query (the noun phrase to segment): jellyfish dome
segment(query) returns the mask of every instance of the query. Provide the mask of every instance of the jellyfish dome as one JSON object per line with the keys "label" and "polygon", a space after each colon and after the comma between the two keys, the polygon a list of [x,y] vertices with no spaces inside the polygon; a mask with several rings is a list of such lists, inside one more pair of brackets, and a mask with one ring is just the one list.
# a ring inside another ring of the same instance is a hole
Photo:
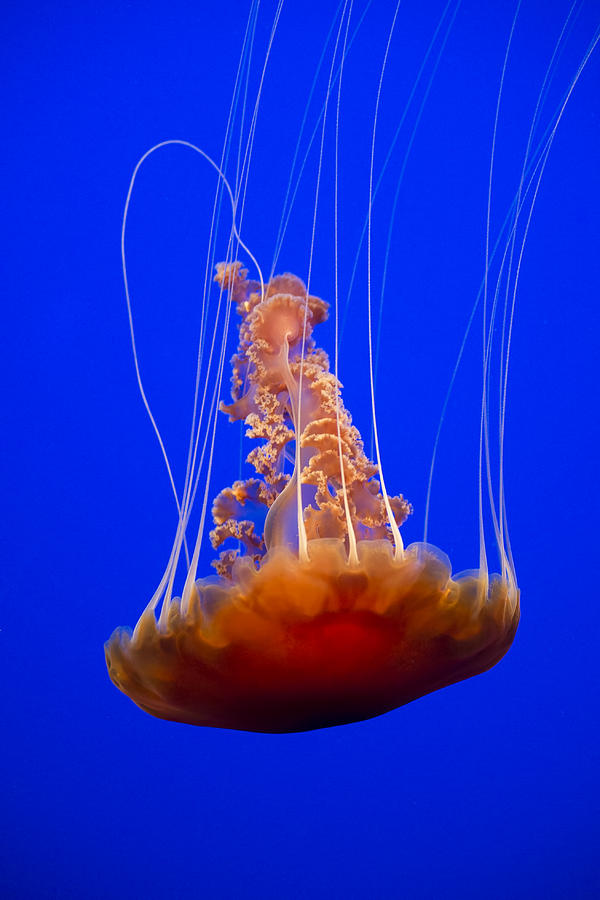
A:
{"label": "jellyfish dome", "polygon": [[519,619],[519,594],[511,565],[503,558],[502,575],[488,576],[487,567],[453,578],[448,557],[427,543],[404,546],[399,529],[412,509],[404,497],[388,495],[380,467],[367,458],[360,435],[342,401],[340,383],[330,368],[328,356],[314,341],[314,328],[327,318],[327,303],[309,294],[302,280],[290,274],[274,277],[265,285],[250,279],[238,262],[218,265],[216,279],[229,294],[240,316],[238,349],[232,361],[232,403],[221,408],[231,421],[244,420],[248,436],[259,441],[247,458],[257,474],[223,489],[213,501],[211,542],[220,553],[213,576],[196,579],[198,546],[193,556],[181,599],[163,593],[159,617],[157,594],[132,631],[118,628],[105,646],[110,679],[142,709],[160,718],[197,725],[271,733],[304,731],[372,718],[438,689],[487,670],[498,662],[512,643]]}

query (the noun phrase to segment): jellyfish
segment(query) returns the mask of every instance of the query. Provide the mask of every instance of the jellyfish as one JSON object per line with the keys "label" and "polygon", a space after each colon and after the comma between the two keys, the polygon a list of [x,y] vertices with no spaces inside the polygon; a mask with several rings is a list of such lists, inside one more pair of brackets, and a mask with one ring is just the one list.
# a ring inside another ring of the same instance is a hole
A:
{"label": "jellyfish", "polygon": [[[231,422],[243,419],[250,437],[259,442],[247,457],[256,475],[225,488],[213,499],[211,542],[216,551],[233,539],[239,546],[219,551],[215,576],[196,579],[188,575],[182,597],[164,601],[158,620],[152,604],[145,610],[133,632],[118,628],[105,646],[110,679],[142,709],[158,717],[196,725],[272,733],[304,731],[363,720],[385,713],[428,693],[491,668],[505,654],[513,639],[519,618],[519,591],[507,557],[502,578],[479,571],[453,578],[449,561],[442,551],[425,543],[404,547],[399,530],[412,508],[402,495],[388,495],[380,468],[367,457],[361,436],[342,400],[340,382],[331,371],[327,353],[315,343],[314,329],[328,317],[327,302],[308,293],[301,279],[289,273],[271,278],[265,286],[249,278],[240,262],[219,264],[216,278],[240,316],[238,349],[232,361],[232,403],[220,406]],[[257,528],[257,509],[266,511],[262,533]],[[284,471],[286,455],[294,460],[291,474]]]}
{"label": "jellyfish", "polygon": [[[387,489],[401,479],[394,462],[384,471],[377,420],[371,304],[373,215],[397,136],[392,139],[379,172],[375,165],[380,96],[399,6],[395,6],[379,74],[366,178],[367,210],[361,238],[366,247],[368,356],[365,371],[373,447],[370,454],[344,401],[339,367],[338,224],[338,127],[344,68],[370,3],[354,24],[351,0],[341,0],[329,34],[330,66],[321,108],[304,159],[296,147],[271,269],[266,279],[254,254],[240,236],[263,82],[282,7],[278,6],[261,72],[260,86],[252,114],[245,107],[259,4],[251,4],[222,155],[216,163],[204,150],[185,140],[165,140],[145,153],[135,168],[126,202],[122,236],[123,272],[138,385],[165,459],[178,511],[177,529],[165,573],[133,630],[118,627],[104,647],[112,683],[142,709],[158,718],[195,725],[269,733],[301,732],[370,719],[494,667],[511,646],[520,618],[520,595],[508,531],[504,483],[504,437],[509,359],[518,279],[533,208],[558,125],[577,82],[600,39],[597,31],[549,121],[541,118],[575,6],[569,11],[540,87],[514,197],[495,238],[490,229],[494,152],[502,90],[520,3],[509,30],[493,127],[483,280],[466,331],[479,311],[483,335],[477,480],[479,553],[474,568],[456,575],[446,554],[428,541],[429,501],[437,438],[429,474],[423,540],[406,546],[402,535],[413,509],[410,499]],[[203,308],[191,432],[183,492],[178,494],[163,442],[142,386],[133,328],[124,245],[126,219],[136,175],[148,156],[169,144],[196,151],[218,176],[205,271],[214,275],[220,297],[213,320]],[[277,265],[311,146],[318,145],[309,263],[297,276]],[[335,223],[331,268],[335,276],[333,296],[312,287],[312,267],[319,199],[326,181],[322,168],[330,122]],[[243,474],[211,494],[212,462],[216,453],[228,457],[228,449],[215,444],[217,420],[241,423],[252,445]],[[460,4],[448,3],[436,28],[418,80],[432,59],[432,78]],[[238,347],[231,361],[231,400],[220,401],[232,310],[238,315]],[[232,217],[225,252],[217,256],[216,222],[228,203]],[[214,574],[202,573],[200,563],[209,513]],[[334,320],[333,366],[318,334],[331,312]],[[388,384],[384,400],[390,414],[400,417],[400,395]],[[493,530],[498,574],[490,566],[486,530]],[[188,548],[192,511],[201,507],[195,543]],[[271,153],[279,154],[284,143],[279,131]],[[183,568],[184,578],[180,597],[174,585]],[[389,269],[389,239],[383,270]],[[492,424],[499,440],[492,447]],[[260,198],[266,215],[269,197]],[[422,88],[426,100],[432,79]],[[406,141],[409,154],[415,130]],[[400,165],[399,187],[407,158]]]}

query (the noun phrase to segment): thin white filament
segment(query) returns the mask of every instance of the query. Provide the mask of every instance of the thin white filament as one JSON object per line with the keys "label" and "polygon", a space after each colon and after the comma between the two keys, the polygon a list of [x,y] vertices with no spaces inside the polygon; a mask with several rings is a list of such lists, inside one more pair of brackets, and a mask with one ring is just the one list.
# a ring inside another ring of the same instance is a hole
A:
{"label": "thin white filament", "polygon": [[335,319],[334,356],[334,371],[336,382],[336,420],[341,481],[343,494],[344,508],[349,545],[348,561],[352,565],[358,565],[357,543],[350,511],[346,482],[342,444],[340,420],[340,393],[338,387],[339,337],[339,294],[338,271],[338,210],[339,166],[339,130],[341,95],[344,62],[346,53],[349,27],[353,4],[351,0],[347,18],[338,83],[335,130],[334,189],[334,312]]}
{"label": "thin white filament", "polygon": [[307,277],[300,364],[296,424],[295,465],[297,500],[297,522],[299,546],[299,559],[308,560],[308,548],[306,530],[304,522],[301,477],[301,440],[302,424],[301,413],[305,350],[308,312],[308,302],[314,254],[317,216],[324,151],[328,106],[333,79],[336,58],[347,5],[346,0],[339,25],[332,57],[322,121],[322,126],[315,191],[315,196]]}
{"label": "thin white filament", "polygon": [[206,152],[189,141],[178,139],[170,139],[158,143],[145,152],[136,164],[130,180],[123,215],[121,234],[121,251],[123,276],[131,340],[138,386],[146,410],[152,424],[164,457],[171,485],[176,501],[179,514],[179,521],[173,550],[164,575],[147,608],[154,609],[163,592],[170,575],[171,570],[176,564],[179,550],[183,541],[183,534],[185,529],[186,511],[180,504],[164,442],[152,412],[144,389],[139,366],[126,262],[125,241],[127,221],[133,190],[139,170],[148,157],[163,147],[174,145],[183,146],[193,150],[209,163],[222,181],[230,200],[232,215],[232,233],[254,264],[259,274],[262,293],[264,297],[264,283],[261,269],[253,254],[240,237],[236,222],[236,204],[229,184],[222,170]]}
{"label": "thin white filament", "polygon": [[[495,153],[500,109],[507,66],[514,33],[521,4],[519,0],[513,18],[504,56],[495,112],[490,159],[486,219],[484,284],[482,308],[482,385],[479,448],[478,475],[478,489],[479,539],[480,551],[480,573],[487,579],[487,561],[483,509],[483,471],[484,443],[486,452],[487,471],[489,475],[489,435],[487,419],[487,406],[486,402],[489,359],[489,352],[487,330],[487,316],[490,233],[493,179]],[[495,520],[495,506],[493,496],[490,497],[490,504]],[[501,535],[499,545],[502,553]]]}
{"label": "thin white filament", "polygon": [[373,122],[370,163],[367,244],[367,301],[368,323],[369,369],[372,421],[377,463],[383,498],[389,523],[394,539],[396,558],[402,558],[404,551],[403,541],[391,507],[390,501],[386,489],[381,459],[377,423],[375,397],[373,359],[371,277],[372,212],[373,198],[373,178],[377,123],[384,75],[394,30],[399,10],[401,0],[398,0],[389,33],[385,52],[380,74]]}

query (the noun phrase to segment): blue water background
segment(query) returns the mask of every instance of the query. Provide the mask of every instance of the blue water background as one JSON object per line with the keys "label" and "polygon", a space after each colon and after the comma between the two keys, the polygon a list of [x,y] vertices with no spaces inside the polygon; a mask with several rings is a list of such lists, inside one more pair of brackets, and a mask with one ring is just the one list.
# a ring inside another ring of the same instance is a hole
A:
{"label": "blue water background", "polygon": [[[162,574],[175,527],[175,509],[159,450],[137,394],[120,269],[120,224],[128,180],[139,155],[159,140],[184,137],[219,158],[247,11],[246,2],[23,2],[3,4],[2,116],[3,260],[2,444],[3,484],[0,651],[3,669],[1,894],[7,898],[259,898],[265,900],[310,898],[591,898],[599,895],[598,517],[600,310],[600,52],[592,58],[565,110],[542,182],[523,259],[512,349],[506,440],[506,502],[522,598],[522,621],[514,646],[495,669],[369,722],[299,735],[270,736],[193,728],[152,719],[114,689],[106,674],[102,644],[118,624],[133,624]],[[483,271],[488,177],[496,97],[514,4],[463,2],[450,33],[408,158],[391,249],[376,386],[387,487],[404,493],[416,506],[407,539],[420,539],[430,454],[445,391]],[[188,429],[206,238],[214,178],[199,156],[171,147],[147,162],[134,197],[127,243],[142,371],[181,483]],[[284,7],[265,80],[242,233],[268,271],[300,119],[336,4],[291,1]],[[448,412],[433,489],[430,539],[449,553],[457,570],[478,564],[476,477],[480,374],[480,325],[477,318]],[[342,303],[366,206],[370,133],[377,81],[394,4],[375,1],[366,16],[343,78],[340,194]],[[510,56],[500,118],[492,213],[494,237],[516,189],[535,100],[570,3],[524,0]],[[383,92],[376,167],[380,165],[445,4],[406,0],[400,11]],[[346,401],[369,446],[364,257],[345,326],[340,362]],[[541,124],[549,122],[600,23],[600,5],[585,2],[559,59]],[[316,175],[312,153],[278,267],[306,277]],[[393,192],[432,66],[428,65],[374,216],[373,262],[376,303]],[[332,300],[332,155],[325,164],[311,290]],[[213,493],[239,475],[240,432],[221,423]],[[249,94],[254,98],[274,6],[262,7]],[[332,329],[326,325],[321,340],[331,350]]]}

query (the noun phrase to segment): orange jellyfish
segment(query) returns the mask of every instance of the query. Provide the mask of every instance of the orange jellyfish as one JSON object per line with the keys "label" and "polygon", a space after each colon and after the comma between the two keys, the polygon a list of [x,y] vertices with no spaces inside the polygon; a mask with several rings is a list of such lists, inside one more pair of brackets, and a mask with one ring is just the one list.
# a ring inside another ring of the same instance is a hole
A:
{"label": "orange jellyfish", "polygon": [[[106,644],[107,669],[114,684],[144,710],[157,717],[197,725],[271,733],[304,731],[372,718],[493,667],[510,648],[519,622],[519,593],[507,527],[504,488],[504,437],[508,365],[518,275],[531,215],[552,142],[569,97],[598,40],[587,51],[565,98],[536,148],[532,140],[547,81],[542,84],[523,163],[518,190],[495,246],[489,239],[493,168],[490,164],[484,279],[468,328],[480,298],[483,330],[478,486],[479,514],[479,567],[454,576],[448,556],[427,542],[428,492],[423,543],[404,544],[400,530],[413,509],[404,496],[387,491],[378,439],[371,326],[371,219],[373,203],[390,154],[375,180],[374,162],[380,94],[398,7],[393,17],[379,77],[371,139],[367,223],[367,315],[371,423],[374,445],[372,461],[342,399],[338,368],[338,119],[333,130],[334,248],[334,366],[316,340],[317,327],[328,318],[328,303],[311,294],[311,268],[324,155],[328,103],[337,80],[337,111],[339,115],[343,66],[353,38],[350,26],[352,3],[342,4],[324,104],[307,282],[292,274],[274,275],[282,239],[307,157],[293,186],[290,176],[271,274],[267,279],[237,230],[245,205],[249,163],[256,127],[260,88],[243,148],[243,112],[233,189],[224,174],[233,139],[228,128],[220,164],[187,140],[163,141],[139,160],[129,186],[122,232],[123,271],[138,384],[165,458],[180,517],[165,575],[134,629],[117,629]],[[142,388],[134,338],[124,250],[125,221],[136,173],[149,154],[170,143],[198,152],[219,175],[207,259],[216,260],[214,229],[222,198],[229,196],[233,221],[224,262],[216,266],[220,301],[213,321],[203,306],[191,434],[183,494],[178,496],[164,445]],[[219,552],[214,575],[198,578],[201,546],[208,510],[218,410],[246,426],[246,435],[256,442],[246,460],[254,474],[224,487],[212,501],[212,546]],[[219,405],[231,309],[239,315],[239,344],[232,361],[232,402]],[[206,476],[196,540],[191,553],[186,541],[203,465]],[[499,559],[499,574],[489,574],[485,532],[491,523]],[[495,290],[488,290],[491,260],[505,242]],[[229,123],[247,86],[240,62]],[[173,587],[185,555],[186,575],[180,598]],[[259,277],[255,281],[235,258],[247,254]],[[275,17],[262,72],[264,76],[280,12]],[[498,433],[498,444],[492,448],[490,421]],[[491,415],[490,396],[499,404],[498,414]],[[203,352],[209,344],[208,361],[204,375]],[[241,59],[251,59],[248,44]],[[516,19],[506,49],[505,66]]]}
{"label": "orange jellyfish", "polygon": [[[215,576],[197,579],[198,545],[194,551],[181,599],[162,586],[132,632],[118,628],[106,644],[107,665],[112,682],[142,709],[160,718],[198,725],[262,732],[295,732],[343,724],[380,715],[435,690],[490,669],[505,654],[514,637],[519,617],[519,594],[510,555],[501,549],[502,575],[488,576],[487,567],[453,578],[448,557],[428,543],[404,547],[399,528],[412,510],[404,497],[387,494],[377,448],[377,465],[366,456],[360,435],[342,401],[340,383],[330,368],[328,356],[314,341],[314,330],[327,317],[328,303],[308,293],[303,281],[289,273],[271,278],[266,285],[249,279],[239,262],[218,265],[216,279],[229,295],[240,317],[238,350],[233,359],[232,404],[220,407],[232,421],[243,420],[257,444],[248,457],[257,475],[223,489],[213,501],[211,542],[216,550],[233,538],[239,548],[221,550]],[[257,525],[260,508],[266,512],[262,534]],[[186,515],[180,516],[179,549]],[[284,472],[286,454],[294,471]],[[163,604],[157,619],[155,611],[160,596]]]}

